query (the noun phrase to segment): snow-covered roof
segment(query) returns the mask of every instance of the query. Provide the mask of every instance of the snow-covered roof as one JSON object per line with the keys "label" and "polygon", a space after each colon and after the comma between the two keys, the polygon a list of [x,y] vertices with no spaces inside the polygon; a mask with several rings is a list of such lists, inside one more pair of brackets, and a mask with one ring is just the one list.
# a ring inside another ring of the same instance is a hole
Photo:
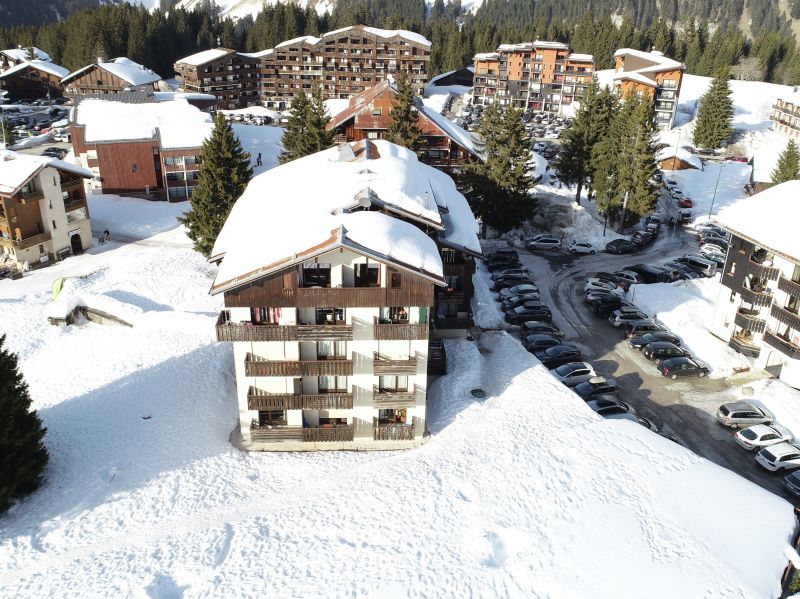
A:
{"label": "snow-covered roof", "polygon": [[485,53],[478,53],[474,55],[474,60],[496,60],[499,58],[499,54],[496,52],[489,52]]}
{"label": "snow-covered roof", "polygon": [[[349,246],[427,277],[436,282],[442,282],[443,269],[436,243],[418,227],[405,220],[410,220],[440,231],[444,241],[480,253],[474,221],[464,215],[468,207],[448,175],[420,162],[410,150],[382,140],[344,144],[282,165],[254,177],[235,205],[213,247],[212,258],[223,257],[212,291],[217,292],[239,285],[300,260],[307,260],[311,252],[322,252],[334,247]],[[357,210],[366,205],[381,206],[382,212]]]}
{"label": "snow-covered roof", "polygon": [[194,100],[216,101],[216,95],[197,92],[187,92],[165,91],[153,91],[153,97],[156,102],[163,102],[177,99]]}
{"label": "snow-covered roof", "polygon": [[365,32],[380,37],[385,38],[400,37],[412,42],[427,46],[431,46],[431,42],[422,35],[411,31],[399,29],[395,30],[389,30],[361,25],[355,25],[342,28],[322,34],[322,38],[334,36],[344,32],[356,30]]}
{"label": "snow-covered roof", "polygon": [[290,39],[282,42],[276,45],[275,48],[279,48],[282,47],[296,44],[301,43],[303,44],[314,45],[322,39],[320,38],[308,35]]}
{"label": "snow-covered roof", "polygon": [[631,56],[651,63],[651,65],[637,70],[641,72],[654,72],[666,70],[683,69],[686,67],[682,63],[665,56],[662,52],[656,51],[646,52],[629,48],[622,48],[615,51],[614,58],[618,57]]}
{"label": "snow-covered roof", "polygon": [[239,54],[246,57],[253,58],[259,58],[271,55],[275,50],[271,48],[264,50],[260,51],[251,53],[244,53],[240,52]]}
{"label": "snow-covered roof", "polygon": [[[3,54],[16,61],[27,61],[28,48],[14,48],[0,51]],[[46,61],[52,60],[50,55],[37,47],[32,48],[36,56],[39,60]]]}
{"label": "snow-covered roof", "polygon": [[568,49],[567,44],[559,42],[554,42],[541,40],[537,40],[533,42],[533,46],[537,48],[562,49]]}
{"label": "snow-covered roof", "polygon": [[612,77],[614,81],[627,80],[635,81],[635,82],[652,87],[657,87],[657,81],[653,78],[649,78],[637,71],[626,72],[620,72],[614,73]]}
{"label": "snow-covered roof", "polygon": [[62,79],[62,84],[74,79],[95,66],[103,69],[132,85],[144,85],[161,80],[160,76],[151,70],[125,57],[119,57],[109,61],[91,64],[69,74]]}
{"label": "snow-covered roof", "polygon": [[472,134],[448,119],[443,115],[424,105],[423,101],[415,101],[414,106],[421,112],[432,121],[452,139],[476,157],[480,157],[474,146],[474,141]]}
{"label": "snow-covered roof", "polygon": [[221,48],[212,48],[214,49],[205,50],[180,59],[176,61],[176,64],[185,64],[193,66],[199,66],[207,63],[234,52],[233,50]]}
{"label": "snow-covered roof", "polygon": [[85,126],[85,142],[90,143],[150,139],[160,136],[161,148],[193,148],[200,147],[213,128],[211,116],[191,105],[184,99],[142,104],[133,104],[109,100],[90,98],[82,101],[76,108],[75,124]]}
{"label": "snow-covered roof", "polygon": [[703,166],[701,158],[697,155],[693,154],[682,148],[674,146],[669,146],[659,150],[656,157],[659,162],[673,158],[677,158],[683,162],[688,164],[697,169],[703,170]]}
{"label": "snow-covered roof", "polygon": [[62,79],[69,71],[65,68],[48,61],[38,60],[33,61],[25,61],[0,73],[0,78],[4,78],[29,67],[46,72]]}
{"label": "snow-covered roof", "polygon": [[219,110],[219,112],[228,115],[246,115],[260,117],[267,117],[273,120],[277,120],[281,118],[281,113],[277,111],[271,110],[263,106],[250,106],[244,108],[228,110]]}
{"label": "snow-covered roof", "polygon": [[798,239],[797,224],[800,220],[800,206],[797,201],[800,196],[800,180],[793,180],[771,187],[748,198],[740,200],[720,211],[714,219],[720,226],[742,237],[748,238],[759,245],[784,255],[796,261],[800,261],[800,243]]}
{"label": "snow-covered roof", "polygon": [[567,58],[568,60],[577,62],[582,61],[589,62],[589,61],[593,62],[593,55],[589,54],[571,53]]}
{"label": "snow-covered roof", "polygon": [[93,176],[91,171],[70,163],[49,157],[24,154],[8,150],[0,150],[0,194],[10,196],[14,194],[26,183],[44,168],[51,167],[76,174],[83,177],[89,178]]}

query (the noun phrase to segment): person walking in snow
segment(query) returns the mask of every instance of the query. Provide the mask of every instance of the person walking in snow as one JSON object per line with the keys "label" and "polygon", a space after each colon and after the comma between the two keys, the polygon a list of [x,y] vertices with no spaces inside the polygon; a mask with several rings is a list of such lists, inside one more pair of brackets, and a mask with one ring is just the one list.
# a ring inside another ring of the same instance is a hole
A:
{"label": "person walking in snow", "polygon": [[105,242],[110,241],[110,233],[108,229],[106,228],[103,233],[103,238]]}
{"label": "person walking in snow", "polygon": [[263,166],[262,158],[262,154],[259,152],[257,156],[256,162],[256,166],[259,167]]}

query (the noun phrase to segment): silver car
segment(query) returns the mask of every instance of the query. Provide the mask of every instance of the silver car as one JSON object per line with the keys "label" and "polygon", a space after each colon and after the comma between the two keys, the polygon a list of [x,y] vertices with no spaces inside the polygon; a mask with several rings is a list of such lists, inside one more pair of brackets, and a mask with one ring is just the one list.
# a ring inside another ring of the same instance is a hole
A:
{"label": "silver car", "polygon": [[529,250],[559,250],[561,247],[561,240],[554,238],[543,238],[530,242],[527,246]]}
{"label": "silver car", "polygon": [[747,402],[740,401],[740,402],[727,403],[720,406],[716,414],[717,420],[724,425],[733,428],[738,428],[742,426],[751,426],[757,424],[770,424],[774,421],[774,417],[765,409],[756,406]]}
{"label": "silver car", "polygon": [[763,424],[758,424],[738,431],[734,436],[735,441],[744,448],[751,451],[755,451],[765,447],[783,442],[791,441],[793,437],[790,431],[784,427],[776,424],[769,425]]}
{"label": "silver car", "polygon": [[596,374],[591,364],[584,362],[572,362],[563,365],[551,370],[551,374],[562,383],[568,387],[573,387],[596,376]]}

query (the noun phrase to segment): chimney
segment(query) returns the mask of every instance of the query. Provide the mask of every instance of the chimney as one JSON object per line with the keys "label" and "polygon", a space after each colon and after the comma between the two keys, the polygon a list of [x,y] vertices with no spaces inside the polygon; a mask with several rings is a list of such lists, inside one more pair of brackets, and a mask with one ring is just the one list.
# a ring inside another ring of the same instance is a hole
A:
{"label": "chimney", "polygon": [[105,62],[105,58],[102,56],[98,56],[97,59],[97,64],[99,64]]}

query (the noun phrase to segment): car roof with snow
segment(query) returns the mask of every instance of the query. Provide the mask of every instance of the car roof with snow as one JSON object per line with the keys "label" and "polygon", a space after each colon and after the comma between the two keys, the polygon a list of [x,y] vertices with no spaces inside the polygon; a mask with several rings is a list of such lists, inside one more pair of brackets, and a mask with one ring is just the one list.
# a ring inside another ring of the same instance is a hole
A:
{"label": "car roof with snow", "polygon": [[782,436],[787,436],[791,438],[792,436],[791,432],[784,426],[777,424],[756,424],[741,430],[750,430],[757,435],[758,438],[766,434],[777,433]]}
{"label": "car roof with snow", "polygon": [[782,442],[768,447],[769,453],[773,455],[776,458],[780,458],[789,454],[796,453],[800,452],[800,445],[798,444],[787,442]]}

